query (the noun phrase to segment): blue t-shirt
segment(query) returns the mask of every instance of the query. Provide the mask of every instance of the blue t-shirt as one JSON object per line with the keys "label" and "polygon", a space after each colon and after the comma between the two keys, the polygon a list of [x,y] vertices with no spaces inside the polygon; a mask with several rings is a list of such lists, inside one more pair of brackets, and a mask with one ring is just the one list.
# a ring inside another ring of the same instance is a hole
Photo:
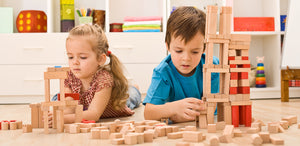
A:
{"label": "blue t-shirt", "polygon": [[[149,103],[157,105],[165,104],[166,102],[170,102],[180,100],[188,97],[192,97],[196,98],[201,99],[203,95],[203,72],[202,74],[203,65],[205,62],[205,54],[203,54],[194,74],[192,76],[186,77],[183,76],[178,72],[171,59],[171,57],[169,54],[153,71],[152,80],[146,96],[143,102],[143,104]],[[211,93],[219,93],[219,73],[212,73],[211,78]],[[213,61],[214,64],[219,64],[219,60],[214,56]]]}

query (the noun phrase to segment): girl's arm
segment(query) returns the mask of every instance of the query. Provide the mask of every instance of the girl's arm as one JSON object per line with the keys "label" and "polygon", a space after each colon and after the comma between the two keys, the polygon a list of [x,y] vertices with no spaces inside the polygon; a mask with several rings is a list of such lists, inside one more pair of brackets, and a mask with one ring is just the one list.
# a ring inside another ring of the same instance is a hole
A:
{"label": "girl's arm", "polygon": [[[83,119],[89,120],[93,120],[97,121],[100,117],[106,108],[107,105],[110,99],[112,90],[112,87],[106,87],[100,90],[100,91],[95,93],[94,97],[88,109],[89,110],[84,111],[83,114]],[[74,123],[75,121],[75,115],[74,113],[72,114],[68,114],[64,116],[64,123],[68,124],[69,123]]]}

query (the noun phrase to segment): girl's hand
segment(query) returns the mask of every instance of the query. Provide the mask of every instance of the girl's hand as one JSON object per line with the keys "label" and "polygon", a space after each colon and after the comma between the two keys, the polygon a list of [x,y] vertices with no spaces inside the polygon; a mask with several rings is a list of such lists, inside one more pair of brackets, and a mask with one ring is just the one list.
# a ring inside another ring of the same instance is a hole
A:
{"label": "girl's hand", "polygon": [[200,115],[200,110],[204,110],[204,104],[202,100],[195,98],[186,98],[181,100],[175,101],[172,103],[173,105],[172,107],[175,112],[175,115],[171,117],[171,121],[172,120],[176,122],[183,122],[195,120],[195,117]]}

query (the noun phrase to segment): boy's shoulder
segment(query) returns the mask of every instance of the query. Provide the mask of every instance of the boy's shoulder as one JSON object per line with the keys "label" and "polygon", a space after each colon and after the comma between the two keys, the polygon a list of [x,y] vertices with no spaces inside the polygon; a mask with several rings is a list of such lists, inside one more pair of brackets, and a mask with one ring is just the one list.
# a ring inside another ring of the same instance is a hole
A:
{"label": "boy's shoulder", "polygon": [[154,71],[162,73],[165,72],[169,71],[170,69],[171,56],[169,55],[163,59],[158,66],[154,68]]}

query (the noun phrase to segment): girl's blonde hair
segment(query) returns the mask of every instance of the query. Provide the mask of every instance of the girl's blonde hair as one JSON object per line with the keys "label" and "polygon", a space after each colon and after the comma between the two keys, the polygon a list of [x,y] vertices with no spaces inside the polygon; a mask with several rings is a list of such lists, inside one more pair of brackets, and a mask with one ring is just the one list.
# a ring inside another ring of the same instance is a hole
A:
{"label": "girl's blonde hair", "polygon": [[107,39],[105,34],[101,27],[97,25],[92,25],[86,24],[84,25],[80,25],[73,28],[69,33],[67,40],[71,38],[73,36],[86,36],[88,41],[92,44],[92,48],[95,53],[97,54],[97,58],[99,58],[102,53],[109,55],[110,59],[110,63],[104,67],[100,67],[98,68],[104,69],[112,73],[113,75],[114,82],[114,86],[112,89],[111,97],[110,99],[114,108],[117,109],[124,107],[129,96],[127,92],[128,90],[128,82],[126,78],[123,73],[123,66],[122,64],[116,56],[111,53],[108,53],[108,49],[109,47]]}

